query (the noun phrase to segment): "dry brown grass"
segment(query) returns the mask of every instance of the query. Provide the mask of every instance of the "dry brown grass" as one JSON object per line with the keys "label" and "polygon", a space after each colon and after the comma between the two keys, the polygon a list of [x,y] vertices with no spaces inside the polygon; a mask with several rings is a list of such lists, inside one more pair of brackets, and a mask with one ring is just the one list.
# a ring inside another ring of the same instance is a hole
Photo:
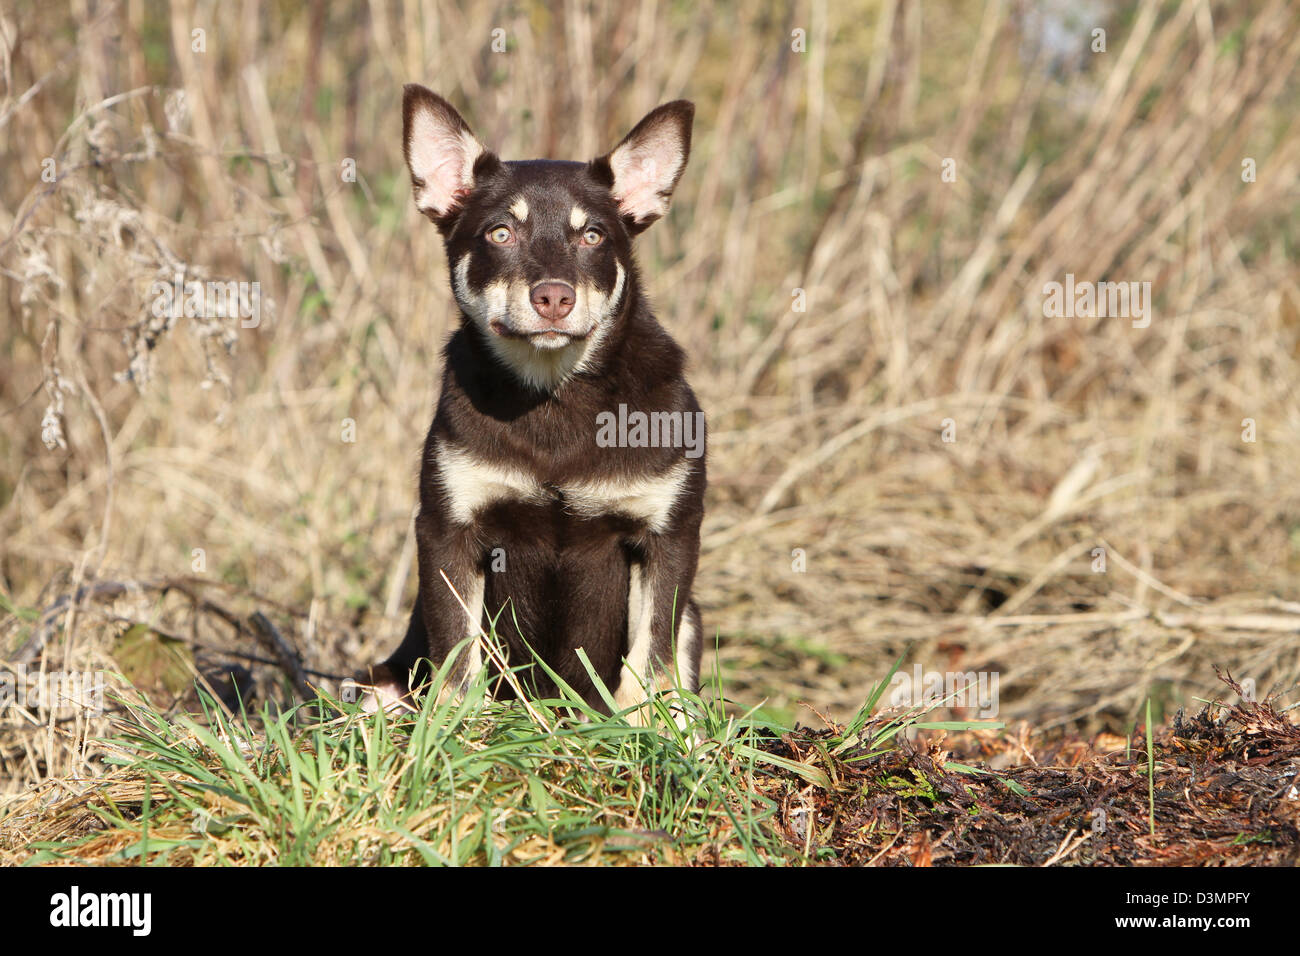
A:
{"label": "dry brown grass", "polygon": [[[695,149],[671,216],[645,235],[640,254],[657,314],[692,354],[692,378],[711,419],[711,481],[698,590],[731,698],[790,714],[801,699],[843,720],[909,641],[926,669],[1001,672],[1002,717],[1084,729],[1125,724],[1149,694],[1170,706],[1213,691],[1215,662],[1264,690],[1300,679],[1300,499],[1298,240],[1300,11],[1284,1],[1148,3],[1076,27],[1078,56],[1037,55],[1019,5],[898,2],[691,5],[459,4],[445,0],[297,3],[74,2],[70,17],[28,3],[0,16],[0,298],[0,587],[19,608],[54,609],[45,628],[11,616],[0,655],[32,655],[39,636],[47,669],[109,666],[125,618],[148,619],[192,642],[214,627],[193,597],[78,592],[88,582],[185,578],[200,547],[207,565],[191,589],[240,614],[265,607],[318,671],[342,673],[396,640],[412,587],[410,523],[420,443],[437,393],[441,345],[455,322],[437,235],[412,209],[398,142],[400,84],[418,79],[450,97],[506,157],[594,155],[657,101],[688,95],[698,103]],[[13,783],[88,770],[94,724],[10,713],[0,741],[0,770]],[[182,270],[188,277],[258,281],[270,301],[257,330],[229,321],[153,321],[149,284]],[[1155,305],[1148,329],[1117,318],[1044,318],[1042,286],[1068,273],[1087,281],[1150,281]],[[1108,28],[1108,53],[1086,52],[1091,26]],[[807,30],[808,53],[790,51],[793,28]],[[490,52],[493,28],[506,30],[508,53]],[[206,29],[206,52],[191,52],[191,29]],[[340,180],[343,159],[356,160],[357,182]],[[344,419],[356,421],[356,443],[340,441]],[[1257,181],[1241,181],[1244,157],[1255,159]],[[807,573],[792,571],[793,550],[806,550]],[[1095,547],[1106,548],[1106,572],[1092,571]],[[49,157],[58,182],[40,180]]]}

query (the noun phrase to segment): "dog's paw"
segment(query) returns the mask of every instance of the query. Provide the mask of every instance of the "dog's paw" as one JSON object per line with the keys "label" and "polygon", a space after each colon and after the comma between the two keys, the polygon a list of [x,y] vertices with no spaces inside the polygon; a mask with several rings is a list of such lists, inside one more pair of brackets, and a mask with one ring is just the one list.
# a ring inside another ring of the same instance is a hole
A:
{"label": "dog's paw", "polygon": [[404,684],[399,683],[385,665],[379,665],[344,682],[342,700],[357,703],[363,713],[373,714],[382,709],[387,713],[413,712],[417,710],[410,691]]}

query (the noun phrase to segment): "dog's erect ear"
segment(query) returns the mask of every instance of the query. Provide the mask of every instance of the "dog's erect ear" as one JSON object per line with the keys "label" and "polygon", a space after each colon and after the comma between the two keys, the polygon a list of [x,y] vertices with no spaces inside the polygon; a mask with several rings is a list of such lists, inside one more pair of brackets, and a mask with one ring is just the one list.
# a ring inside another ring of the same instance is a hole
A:
{"label": "dog's erect ear", "polygon": [[474,136],[464,119],[446,100],[419,84],[406,84],[403,98],[404,152],[412,180],[415,203],[426,216],[443,227],[449,224],[473,186],[475,164],[483,157],[491,155]]}
{"label": "dog's erect ear", "polygon": [[645,116],[614,150],[594,162],[598,165],[606,165],[612,177],[612,192],[631,231],[639,232],[666,213],[672,193],[685,167],[689,155],[694,108],[690,101],[678,100],[661,105]]}

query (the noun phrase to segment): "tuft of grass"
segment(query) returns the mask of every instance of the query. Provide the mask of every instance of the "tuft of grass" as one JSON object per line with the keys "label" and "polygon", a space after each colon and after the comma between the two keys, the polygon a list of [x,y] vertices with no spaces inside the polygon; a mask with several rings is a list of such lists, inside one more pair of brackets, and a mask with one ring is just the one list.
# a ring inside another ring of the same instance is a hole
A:
{"label": "tuft of grass", "polygon": [[605,717],[561,682],[562,698],[497,702],[486,671],[459,696],[439,695],[445,668],[414,712],[368,714],[329,695],[284,711],[232,714],[201,692],[203,714],[169,719],[146,701],[127,705],[110,771],[89,796],[56,810],[38,829],[66,834],[29,843],[27,863],[79,862],[181,865],[445,865],[684,864],[699,861],[752,865],[815,863],[773,823],[782,795],[805,783],[829,791],[838,785],[833,759],[849,750],[854,760],[881,752],[902,729],[925,726],[916,712],[872,719],[887,677],[847,728],[815,747],[821,766],[769,753],[765,745],[790,730],[748,715],[728,715],[722,697],[677,693]]}

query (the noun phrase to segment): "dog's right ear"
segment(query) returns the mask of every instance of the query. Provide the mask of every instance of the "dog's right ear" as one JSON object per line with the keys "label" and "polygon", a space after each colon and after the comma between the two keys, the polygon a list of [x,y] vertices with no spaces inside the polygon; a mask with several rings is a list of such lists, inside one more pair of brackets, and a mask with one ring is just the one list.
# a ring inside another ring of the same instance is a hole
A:
{"label": "dog's right ear", "polygon": [[465,120],[446,100],[421,85],[406,84],[403,97],[404,153],[412,181],[415,204],[423,213],[445,231],[452,225],[464,199],[473,188],[475,165],[493,156],[474,136]]}

